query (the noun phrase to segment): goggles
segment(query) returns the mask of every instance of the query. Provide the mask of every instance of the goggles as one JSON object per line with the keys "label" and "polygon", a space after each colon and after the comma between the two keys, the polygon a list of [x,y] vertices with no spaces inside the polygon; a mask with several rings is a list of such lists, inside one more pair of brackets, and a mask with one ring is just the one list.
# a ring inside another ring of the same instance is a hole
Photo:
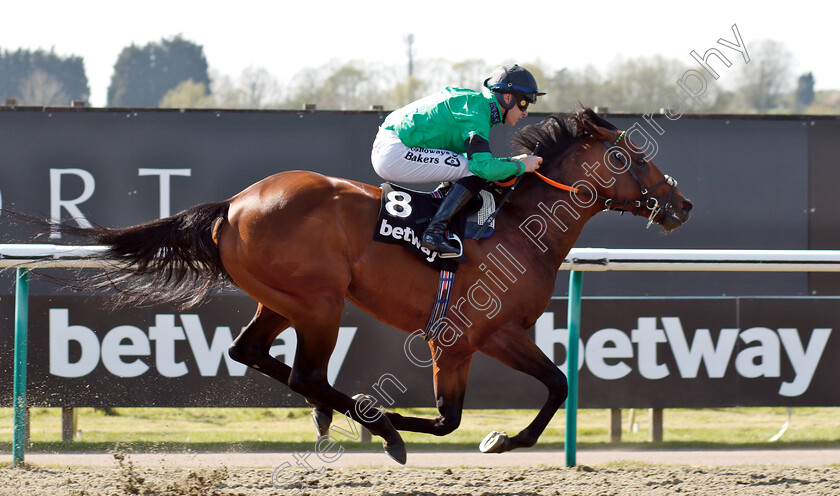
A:
{"label": "goggles", "polygon": [[513,95],[516,102],[517,107],[522,111],[526,111],[529,105],[536,102],[536,94],[520,93],[514,93]]}
{"label": "goggles", "polygon": [[516,104],[519,109],[524,112],[528,110],[527,109],[530,103],[533,103],[528,99],[524,97],[520,96],[518,98],[517,96]]}

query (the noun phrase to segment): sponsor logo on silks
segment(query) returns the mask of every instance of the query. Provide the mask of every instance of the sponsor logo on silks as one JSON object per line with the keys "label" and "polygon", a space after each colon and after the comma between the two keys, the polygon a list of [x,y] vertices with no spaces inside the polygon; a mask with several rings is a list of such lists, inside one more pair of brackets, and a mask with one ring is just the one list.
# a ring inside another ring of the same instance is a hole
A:
{"label": "sponsor logo on silks", "polygon": [[447,150],[430,148],[412,147],[409,150],[418,154],[437,155],[450,155],[454,153]]}
{"label": "sponsor logo on silks", "polygon": [[491,117],[491,124],[498,124],[502,121],[500,112],[499,111],[497,103],[494,101],[490,101]]}
{"label": "sponsor logo on silks", "polygon": [[404,157],[404,159],[410,161],[419,163],[430,164],[439,164],[439,158],[435,157],[423,156],[422,153],[413,151],[408,151]]}
{"label": "sponsor logo on silks", "polygon": [[447,150],[429,149],[415,147],[410,149],[403,158],[406,160],[419,163],[428,164],[441,164],[440,156],[443,156],[443,163],[449,166],[456,167],[460,166],[461,164],[459,155],[453,152]]}

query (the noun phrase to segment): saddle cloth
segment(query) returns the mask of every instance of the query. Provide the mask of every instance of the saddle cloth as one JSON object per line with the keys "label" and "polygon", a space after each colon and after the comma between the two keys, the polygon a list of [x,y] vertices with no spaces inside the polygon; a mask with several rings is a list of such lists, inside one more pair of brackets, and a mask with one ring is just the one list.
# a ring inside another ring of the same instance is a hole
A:
{"label": "saddle cloth", "polygon": [[[437,270],[455,271],[459,263],[466,261],[465,257],[442,259],[439,254],[421,246],[421,236],[445,195],[442,191],[437,190],[430,193],[411,190],[391,183],[383,183],[381,206],[373,240],[387,243],[400,244],[413,253],[431,267]],[[472,200],[462,211],[458,213],[450,224],[448,233],[456,235],[461,240],[471,236],[475,240],[483,224],[495,209],[495,201],[492,194],[482,190],[481,195]],[[493,233],[492,222],[483,233],[481,237],[486,237]]]}

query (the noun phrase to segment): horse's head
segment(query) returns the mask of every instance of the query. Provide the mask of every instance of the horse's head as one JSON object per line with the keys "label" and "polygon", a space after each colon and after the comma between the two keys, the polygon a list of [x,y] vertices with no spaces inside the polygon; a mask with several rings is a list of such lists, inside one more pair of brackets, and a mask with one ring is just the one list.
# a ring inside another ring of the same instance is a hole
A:
{"label": "horse's head", "polygon": [[587,107],[576,114],[559,114],[551,116],[538,125],[524,127],[514,138],[514,142],[522,152],[532,151],[540,145],[539,153],[544,159],[544,164],[537,172],[541,179],[558,188],[571,191],[574,203],[583,208],[598,206],[604,209],[626,211],[649,218],[649,223],[659,223],[667,232],[676,229],[688,220],[692,204],[678,189],[676,180],[665,174],[620,130]]}
{"label": "horse's head", "polygon": [[607,209],[626,211],[649,218],[649,223],[659,223],[667,232],[676,229],[688,220],[692,204],[679,190],[675,179],[661,172],[649,157],[628,138],[626,131],[621,131],[589,109],[582,109],[574,118],[579,127],[590,135],[584,148],[586,175],[590,186],[602,197]]}

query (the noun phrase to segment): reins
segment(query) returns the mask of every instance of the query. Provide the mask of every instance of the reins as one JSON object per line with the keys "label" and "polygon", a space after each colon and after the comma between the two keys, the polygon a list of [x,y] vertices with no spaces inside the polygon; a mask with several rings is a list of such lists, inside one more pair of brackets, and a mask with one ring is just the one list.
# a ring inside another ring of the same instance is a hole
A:
{"label": "reins", "polygon": [[[504,187],[510,187],[510,188],[501,200],[496,208],[480,228],[476,235],[476,239],[480,239],[483,234],[492,223],[498,213],[524,177],[524,173],[520,176],[503,183],[497,182],[498,185]],[[540,150],[541,143],[537,142],[532,153],[535,154]]]}
{"label": "reins", "polygon": [[[646,208],[651,212],[648,218],[647,229],[653,223],[655,218],[663,209],[667,210],[671,203],[674,191],[677,185],[677,181],[669,175],[664,175],[664,179],[651,188],[645,188],[643,184],[631,167],[627,167],[627,171],[634,180],[639,185],[642,199],[634,201],[625,200],[621,203],[615,199],[601,196],[555,181],[536,171],[532,172],[549,186],[575,194],[583,193],[595,198],[604,202],[605,210],[613,210],[622,212],[630,212],[634,214],[641,208]],[[664,207],[660,206],[658,200],[649,193],[666,184],[672,186],[667,197]],[[626,136],[626,131],[622,131],[614,143],[604,142],[607,149],[617,145]],[[621,154],[617,154],[623,163],[625,159]],[[540,144],[535,147],[535,153]]]}

